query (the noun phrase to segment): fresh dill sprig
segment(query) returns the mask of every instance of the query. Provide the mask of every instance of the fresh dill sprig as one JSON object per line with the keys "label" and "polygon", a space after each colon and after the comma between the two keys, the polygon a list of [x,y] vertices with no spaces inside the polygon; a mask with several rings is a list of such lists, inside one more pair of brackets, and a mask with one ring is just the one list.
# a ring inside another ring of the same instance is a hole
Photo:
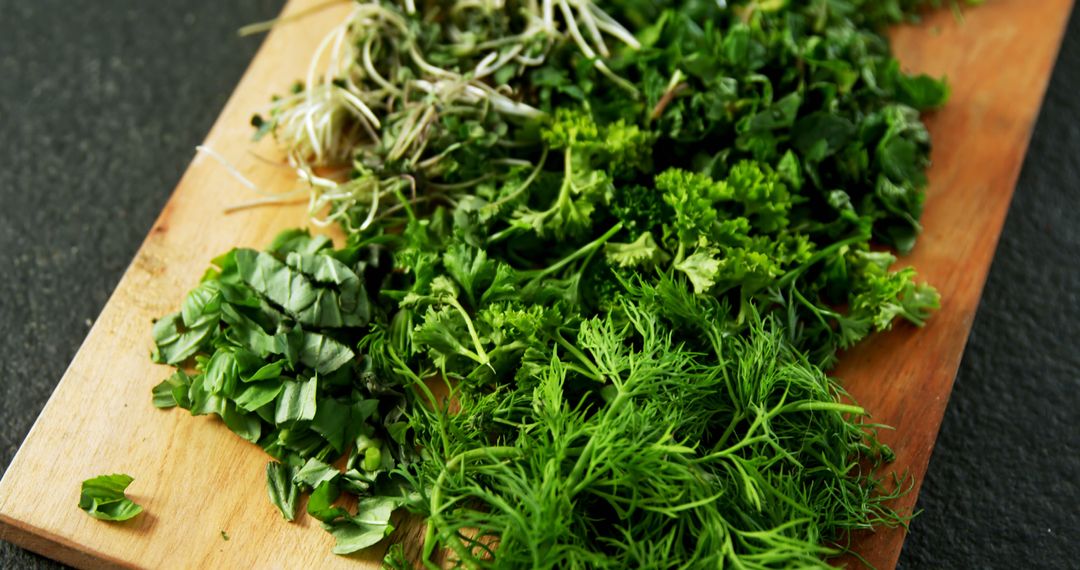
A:
{"label": "fresh dill sprig", "polygon": [[[897,494],[884,492],[870,471],[862,471],[859,460],[879,461],[888,454],[862,420],[866,413],[857,406],[837,402],[843,391],[789,346],[775,321],[755,319],[749,336],[725,336],[711,324],[715,346],[699,353],[674,340],[670,323],[625,298],[621,314],[583,321],[575,342],[608,384],[599,394],[581,396],[580,382],[556,353],[536,382],[478,395],[464,389],[457,394],[462,407],[454,414],[424,413],[412,423],[430,456],[449,454],[445,462],[426,462],[408,476],[425,497],[412,506],[428,520],[427,555],[436,544],[447,546],[466,567],[515,568],[587,567],[592,568],[829,567],[823,560],[842,551],[837,545],[847,531],[902,523],[907,519],[887,506]],[[517,429],[486,430],[494,420]]]}

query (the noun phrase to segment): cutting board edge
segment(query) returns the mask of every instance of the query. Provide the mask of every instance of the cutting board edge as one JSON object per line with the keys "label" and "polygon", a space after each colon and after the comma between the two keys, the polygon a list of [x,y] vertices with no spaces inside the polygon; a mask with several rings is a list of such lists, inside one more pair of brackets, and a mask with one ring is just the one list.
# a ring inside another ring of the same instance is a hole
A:
{"label": "cutting board edge", "polygon": [[[994,223],[999,228],[993,237],[993,250],[995,259],[1009,214],[1012,209],[1011,203],[1015,198],[1021,175],[1030,150],[1031,142],[1042,112],[1053,76],[1052,68],[1039,94],[1040,102],[1036,109],[1036,117],[1027,130],[1026,137],[1020,147],[1025,158],[1017,164],[1009,179],[1010,194],[1009,199],[1009,206]],[[944,393],[943,409],[947,410],[952,399],[958,377],[982,303],[982,299],[994,264],[993,260],[983,269],[982,274],[977,281],[977,294],[975,298],[979,300],[971,313],[970,321],[967,325],[960,355],[947,376],[951,378],[948,389]],[[917,498],[925,479],[925,475],[934,450],[937,446],[937,441],[945,416],[932,430],[934,436],[927,459],[927,465],[922,468],[923,476],[916,479],[916,485],[911,491]],[[1057,34],[1059,38],[1052,59],[1055,65],[1059,58],[1068,22],[1076,8],[1076,2],[1073,0],[1072,8],[1063,21]]]}
{"label": "cutting board edge", "polygon": [[45,530],[12,518],[0,511],[0,539],[37,554],[79,569],[127,570],[136,569],[137,567],[92,548],[87,547]]}
{"label": "cutting board edge", "polygon": [[[0,475],[0,540],[6,541],[46,557],[77,568],[119,568],[126,569],[138,567],[88,547],[83,548],[76,542],[8,515],[10,475],[19,467],[26,449],[25,442],[31,439],[39,429],[51,406],[57,405],[55,395],[71,380],[73,367],[80,361],[81,354],[88,349],[87,339],[97,334],[96,330],[101,324],[100,316],[114,303],[114,298],[120,294],[120,285],[135,272],[139,271],[138,262],[141,255],[148,250],[157,230],[169,219],[172,205],[177,198],[177,191],[192,174],[192,166],[199,157],[197,151],[187,163],[181,175],[172,186],[167,199],[135,251],[95,319],[93,325],[87,332],[27,433],[20,443],[11,461]],[[226,110],[241,96],[239,86],[245,83],[251,75],[255,64],[268,48],[270,34],[266,34],[233,90],[202,139],[203,143],[212,139],[215,132],[225,127],[227,116]],[[284,17],[295,3],[290,1],[285,3],[278,17]]]}
{"label": "cutting board edge", "polygon": [[[1022,142],[1018,145],[1024,158],[1014,166],[1008,178],[1008,204],[992,222],[996,230],[993,234],[992,256],[990,262],[980,269],[981,273],[976,281],[977,301],[966,324],[962,347],[947,375],[947,389],[943,391],[942,415],[929,431],[932,436],[923,464],[917,465],[908,465],[909,472],[919,474],[913,477],[913,485],[908,494],[913,498],[909,511],[914,515],[918,513],[918,500],[927,475],[944,421],[967,349],[994,261],[1020,180],[1035,131],[1038,126],[1061,51],[1069,22],[1077,8],[1077,0],[1070,0],[1068,8],[1053,35],[1055,39],[1050,60],[1050,67],[1039,90],[1038,103],[1034,110],[1034,117],[1027,128]],[[900,538],[893,538],[898,545],[889,549],[888,568],[895,568],[907,543],[907,538],[911,531],[910,523],[893,529],[881,529],[872,533],[884,537],[898,533]],[[855,560],[846,554],[841,560],[848,563]],[[883,334],[895,334],[894,330]],[[911,522],[917,522],[916,516]]]}

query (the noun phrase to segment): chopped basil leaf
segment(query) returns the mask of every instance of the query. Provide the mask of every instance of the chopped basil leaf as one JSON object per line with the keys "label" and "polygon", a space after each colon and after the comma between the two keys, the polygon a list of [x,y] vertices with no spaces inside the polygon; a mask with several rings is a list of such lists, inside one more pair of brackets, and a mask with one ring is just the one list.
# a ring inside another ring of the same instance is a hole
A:
{"label": "chopped basil leaf", "polygon": [[79,504],[79,507],[91,516],[100,520],[111,521],[126,521],[141,513],[144,509],[125,496],[125,489],[134,481],[131,476],[124,474],[114,474],[100,476],[83,481]]}

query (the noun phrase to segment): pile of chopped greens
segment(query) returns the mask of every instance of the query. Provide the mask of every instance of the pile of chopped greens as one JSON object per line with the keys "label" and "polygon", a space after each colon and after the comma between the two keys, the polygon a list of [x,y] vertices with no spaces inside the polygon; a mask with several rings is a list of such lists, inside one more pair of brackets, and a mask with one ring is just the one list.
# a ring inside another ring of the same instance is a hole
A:
{"label": "pile of chopped greens", "polygon": [[849,532],[906,522],[888,503],[902,491],[877,479],[874,468],[891,458],[863,411],[826,372],[840,351],[901,320],[921,326],[938,305],[938,294],[908,269],[893,270],[895,255],[912,249],[918,232],[931,142],[919,114],[945,104],[949,88],[937,79],[903,73],[881,31],[929,3],[909,0],[635,0],[419,1],[357,1],[350,17],[324,41],[306,81],[253,121],[258,135],[276,136],[311,193],[316,223],[339,223],[349,237],[343,248],[299,230],[284,231],[264,252],[238,248],[218,258],[178,312],[155,323],[155,359],[179,368],[153,392],[155,405],[218,415],[228,427],[275,458],[266,468],[270,498],[293,521],[301,493],[310,493],[306,510],[334,535],[341,555],[371,547],[393,532],[390,515],[400,508],[427,521],[423,544],[389,549],[386,565],[444,564],[500,568],[817,567],[844,551]]}

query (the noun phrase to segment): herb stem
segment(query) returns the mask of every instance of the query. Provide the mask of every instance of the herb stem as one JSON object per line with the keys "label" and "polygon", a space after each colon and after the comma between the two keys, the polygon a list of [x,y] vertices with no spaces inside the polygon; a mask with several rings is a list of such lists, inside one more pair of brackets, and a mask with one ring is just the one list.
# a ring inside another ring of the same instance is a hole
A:
{"label": "herb stem", "polygon": [[597,239],[582,247],[553,265],[543,269],[519,272],[519,275],[526,278],[539,279],[555,273],[580,258],[590,254],[609,240],[622,230],[623,226],[622,222],[619,222]]}
{"label": "herb stem", "polygon": [[576,347],[567,341],[562,335],[560,331],[556,330],[553,336],[554,340],[589,370],[586,375],[597,381],[603,382],[604,375],[587,356]]}
{"label": "herb stem", "polygon": [[521,194],[528,189],[539,175],[546,163],[549,152],[549,147],[545,146],[540,159],[533,170],[527,178],[519,187],[509,194],[490,204],[493,207],[497,207],[515,199]]}
{"label": "herb stem", "polygon": [[[441,520],[441,516],[443,488],[449,474],[457,472],[468,461],[475,459],[488,458],[494,460],[514,459],[520,457],[521,453],[516,447],[502,446],[493,446],[467,450],[449,459],[436,480],[431,493],[429,520],[427,524],[423,544],[423,550],[422,561],[431,568],[430,559],[436,546],[435,533],[436,521]],[[456,550],[455,544],[449,545]]]}
{"label": "herb stem", "polygon": [[805,262],[798,267],[789,271],[778,280],[775,285],[778,289],[782,289],[791,283],[796,279],[805,271],[817,263],[836,254],[841,249],[860,243],[864,242],[869,239],[867,235],[862,233],[834,243],[824,249],[820,250],[814,254]]}
{"label": "herb stem", "polygon": [[490,359],[481,342],[472,320],[468,313],[456,298],[447,296],[445,300],[448,304],[452,305],[462,316],[472,341],[476,349],[475,355],[470,350],[468,356],[482,365],[487,365],[491,368]]}
{"label": "herb stem", "polygon": [[[595,433],[590,438],[566,480],[566,487],[572,489],[573,496],[581,491],[584,484],[582,480],[584,474],[592,460],[598,438]],[[625,385],[619,385],[617,395],[608,405],[604,413],[604,421],[609,421],[618,414],[630,399],[630,394]]]}

